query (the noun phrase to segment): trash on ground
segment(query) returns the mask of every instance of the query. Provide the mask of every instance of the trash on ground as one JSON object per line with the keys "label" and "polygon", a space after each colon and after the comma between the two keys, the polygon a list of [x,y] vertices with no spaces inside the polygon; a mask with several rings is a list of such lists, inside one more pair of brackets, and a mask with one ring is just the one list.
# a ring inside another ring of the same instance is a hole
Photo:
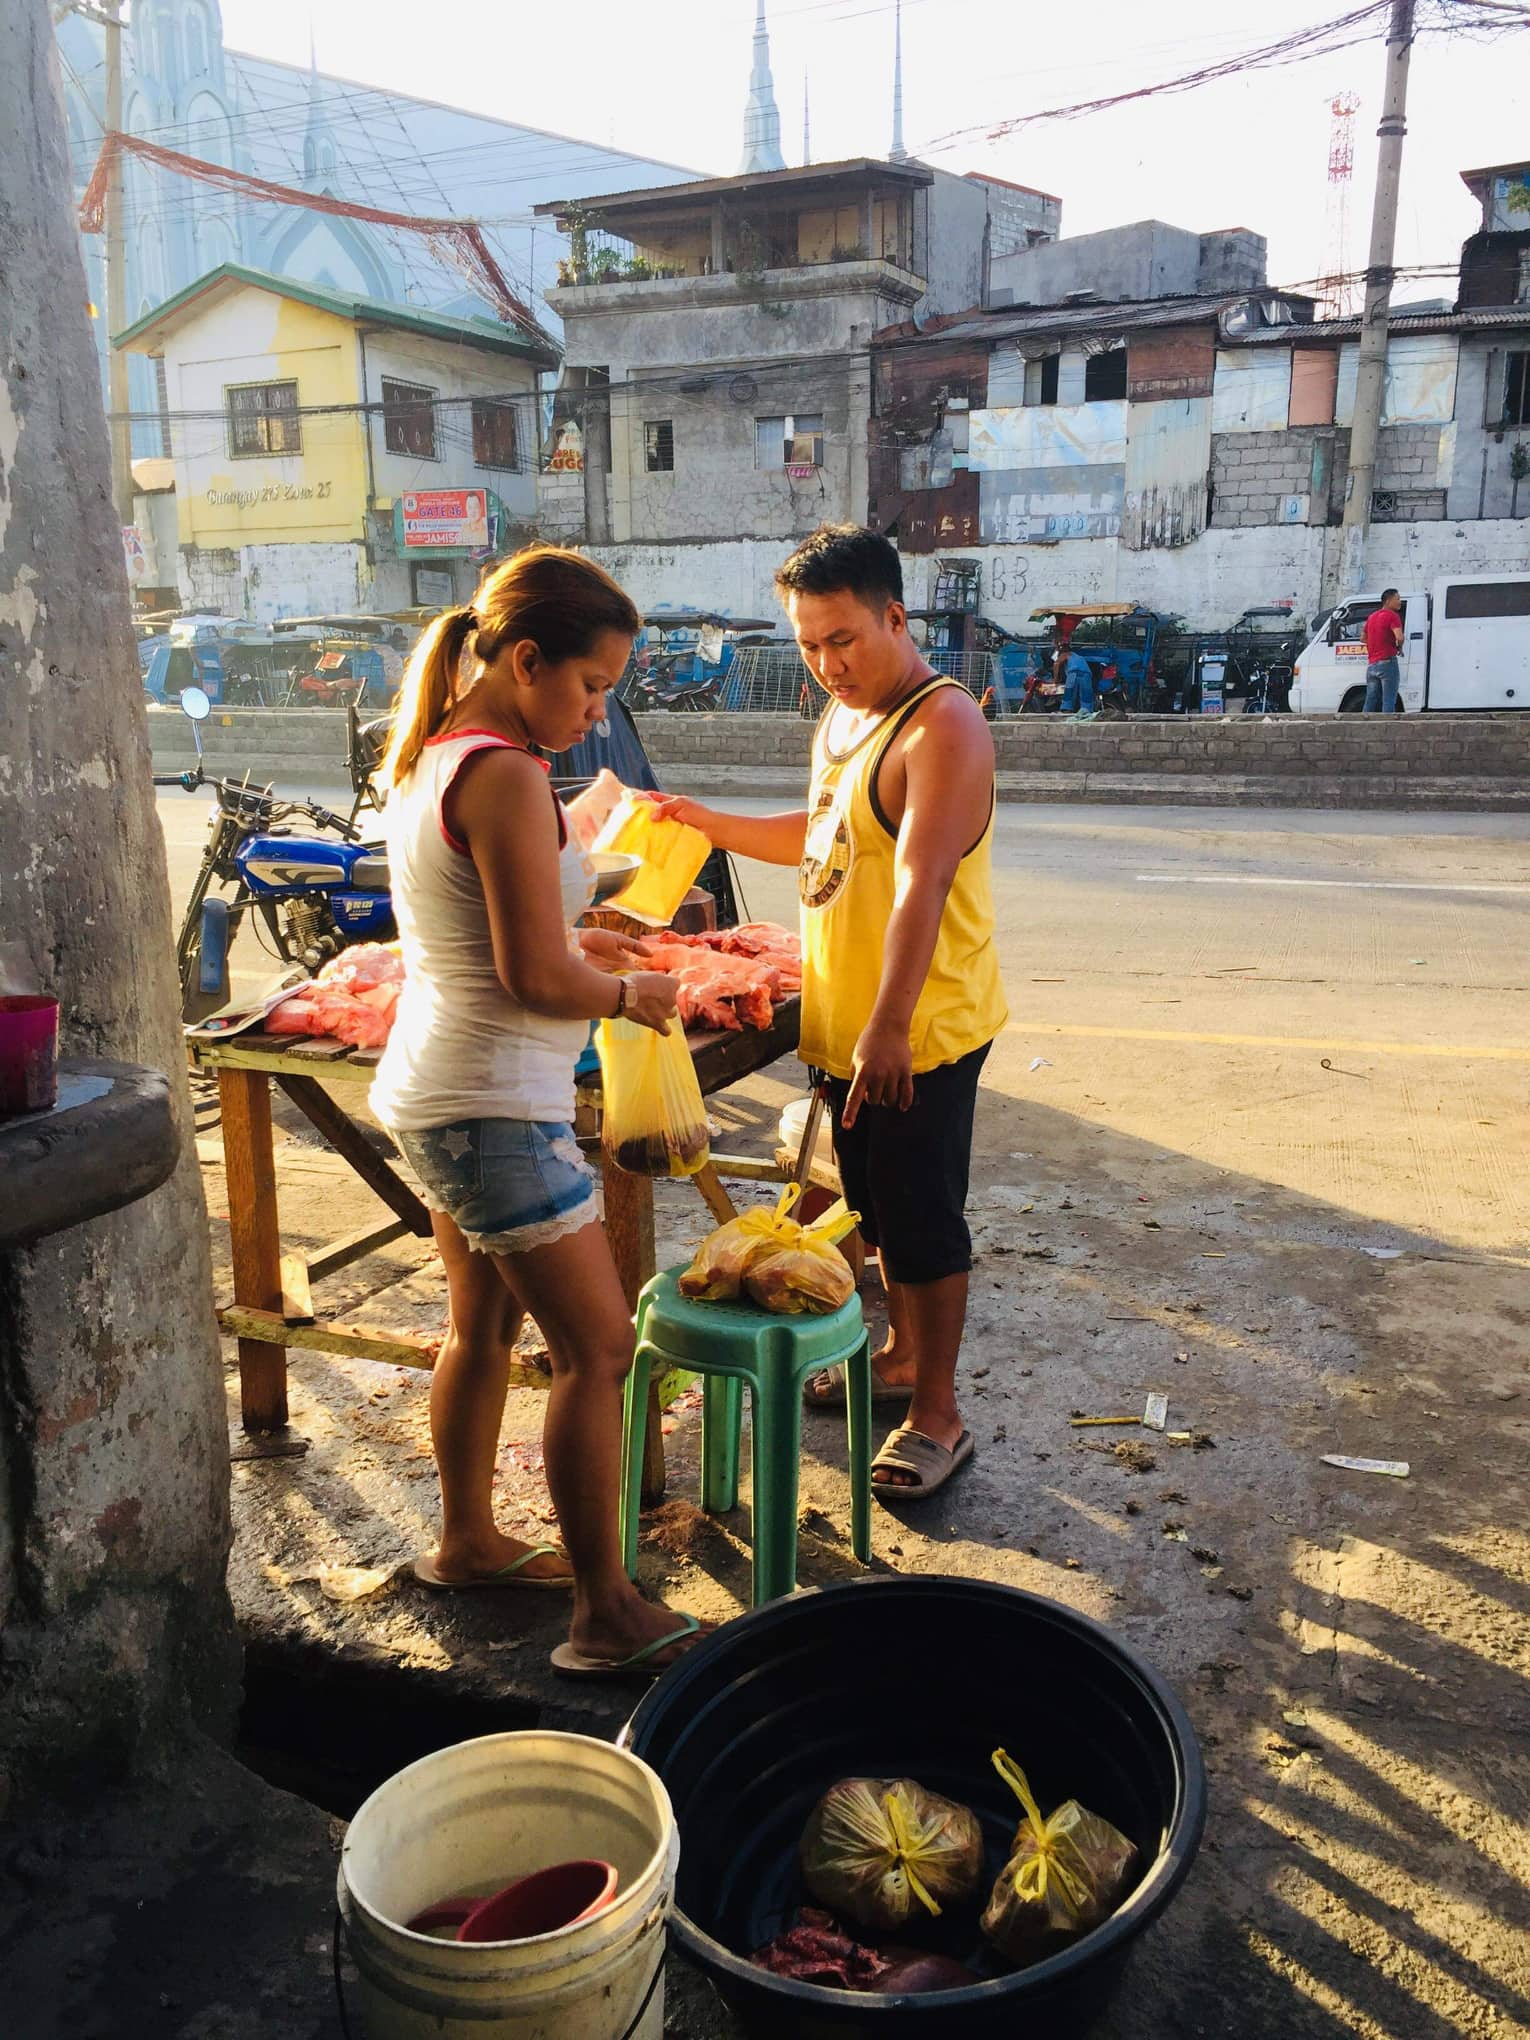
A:
{"label": "trash on ground", "polygon": [[399,1569],[395,1566],[368,1568],[332,1565],[323,1565],[310,1575],[294,1576],[315,1578],[325,1598],[348,1605],[376,1594],[392,1580]]}
{"label": "trash on ground", "polygon": [[1114,1457],[1129,1471],[1135,1474],[1145,1474],[1155,1470],[1157,1462],[1153,1452],[1142,1441],[1121,1441],[1114,1448]]}
{"label": "trash on ground", "polygon": [[1137,1426],[1141,1420],[1135,1415],[1089,1416],[1075,1413],[1070,1419],[1070,1428],[1085,1428],[1119,1426]]}
{"label": "trash on ground", "polygon": [[1030,1071],[1034,1072],[1043,1068],[1054,1066],[1045,1058],[1037,1056],[1030,1064]]}
{"label": "trash on ground", "polygon": [[1144,1427],[1162,1433],[1166,1426],[1168,1404],[1166,1395],[1159,1393],[1152,1393],[1147,1396],[1144,1412],[1141,1421]]}
{"label": "trash on ground", "polygon": [[1334,1454],[1321,1455],[1322,1462],[1341,1469],[1400,1478],[1409,1477],[1410,1467],[1408,1462],[1351,1457]]}

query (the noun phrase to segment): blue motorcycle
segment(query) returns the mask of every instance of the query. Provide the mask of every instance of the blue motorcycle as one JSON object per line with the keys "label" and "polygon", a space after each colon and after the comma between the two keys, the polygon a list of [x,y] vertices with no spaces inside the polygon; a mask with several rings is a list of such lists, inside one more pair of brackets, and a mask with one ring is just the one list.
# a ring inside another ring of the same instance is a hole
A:
{"label": "blue motorcycle", "polygon": [[258,935],[279,962],[314,972],[351,943],[391,940],[396,935],[385,854],[361,840],[356,823],[311,801],[284,801],[269,788],[204,775],[199,724],[211,710],[204,691],[187,687],[179,699],[196,732],[197,766],[181,774],[155,775],[155,786],[180,786],[190,793],[208,785],[215,795],[207,842],[177,939],[183,1021],[195,1024],[230,1001],[229,954],[246,915],[254,914]]}

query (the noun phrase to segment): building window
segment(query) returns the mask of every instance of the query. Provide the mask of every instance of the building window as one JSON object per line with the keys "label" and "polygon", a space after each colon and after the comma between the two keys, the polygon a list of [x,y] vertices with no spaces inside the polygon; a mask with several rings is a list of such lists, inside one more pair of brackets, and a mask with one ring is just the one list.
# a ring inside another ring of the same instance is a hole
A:
{"label": "building window", "polygon": [[383,377],[381,383],[385,446],[388,452],[415,459],[437,460],[434,399],[436,392],[430,388]]}
{"label": "building window", "polygon": [[471,416],[474,462],[480,468],[513,470],[520,468],[517,415],[512,402],[492,399],[475,399],[471,406]]}
{"label": "building window", "polygon": [[235,458],[291,455],[301,453],[301,424],[298,412],[298,386],[297,381],[226,387],[230,456]]}
{"label": "building window", "polygon": [[671,472],[675,468],[673,422],[669,420],[652,420],[645,423],[645,465],[648,473]]}
{"label": "building window", "polygon": [[1027,407],[1056,405],[1058,397],[1060,355],[1055,352],[1039,358],[1027,360],[1025,364],[1023,401]]}
{"label": "building window", "polygon": [[819,467],[823,465],[824,425],[823,414],[789,414],[756,419],[756,467],[762,469],[801,465]]}
{"label": "building window", "polygon": [[1127,349],[1122,346],[1088,356],[1085,366],[1085,402],[1125,399],[1127,395]]}
{"label": "building window", "polygon": [[1503,425],[1511,427],[1530,425],[1530,352],[1512,352],[1506,355],[1506,370]]}

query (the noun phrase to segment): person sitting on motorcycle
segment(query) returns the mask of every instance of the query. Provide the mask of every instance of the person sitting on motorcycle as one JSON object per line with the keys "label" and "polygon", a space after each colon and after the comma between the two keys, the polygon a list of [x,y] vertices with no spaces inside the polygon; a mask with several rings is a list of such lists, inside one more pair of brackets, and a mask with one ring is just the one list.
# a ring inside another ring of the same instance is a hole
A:
{"label": "person sitting on motorcycle", "polygon": [[[640,620],[628,596],[598,565],[573,551],[533,546],[496,567],[471,604],[448,611],[431,626],[410,664],[382,774],[390,789],[384,820],[406,981],[370,1100],[421,1181],[449,1285],[450,1326],[431,1380],[431,1430],[444,1501],[440,1548],[415,1563],[416,1575],[431,1588],[510,1586],[573,1590],[570,1639],[553,1653],[554,1667],[573,1676],[606,1677],[661,1669],[699,1629],[697,1620],[647,1603],[626,1575],[618,1536],[623,1382],[633,1360],[633,1324],[602,1225],[596,1182],[574,1136],[574,1070],[595,1018],[619,1016],[661,1032],[677,1008],[677,981],[644,968],[645,945],[605,929],[573,930],[593,896],[594,870],[551,790],[542,757],[578,745],[604,720],[607,694],[621,679]],[[553,1372],[543,1434],[547,1478],[567,1552],[507,1536],[495,1522],[492,1491],[511,1352],[528,1313],[546,1338]]]}

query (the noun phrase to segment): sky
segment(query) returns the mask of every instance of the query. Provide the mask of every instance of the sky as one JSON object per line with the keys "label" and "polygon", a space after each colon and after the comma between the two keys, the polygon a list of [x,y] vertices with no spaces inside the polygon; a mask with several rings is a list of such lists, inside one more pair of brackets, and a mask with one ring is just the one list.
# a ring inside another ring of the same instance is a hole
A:
{"label": "sky", "polygon": [[[1065,235],[1156,217],[1197,232],[1242,225],[1268,237],[1270,281],[1296,286],[1329,268],[1328,102],[1342,90],[1359,95],[1346,267],[1366,262],[1383,59],[1381,37],[1330,56],[1067,122],[1040,123],[993,141],[985,131],[998,121],[1168,78],[1349,10],[1355,0],[1261,0],[1257,8],[1210,0],[1176,0],[1152,10],[1133,0],[1070,0],[1066,6],[1018,6],[1015,0],[903,0],[904,139],[908,151],[950,171],[984,170],[1061,195]],[[306,64],[311,27],[321,70],[724,175],[736,171],[751,52],[755,0],[572,0],[440,0],[429,10],[397,0],[222,0],[228,46]],[[1426,35],[1414,49],[1396,258],[1400,266],[1452,262],[1478,218],[1458,171],[1530,155],[1530,123],[1518,117],[1530,33],[1493,41]],[[891,129],[893,0],[777,0],[766,9],[786,162],[801,162],[803,82],[809,83],[813,160],[887,154]],[[1452,295],[1448,279],[1403,280],[1395,301]]]}

